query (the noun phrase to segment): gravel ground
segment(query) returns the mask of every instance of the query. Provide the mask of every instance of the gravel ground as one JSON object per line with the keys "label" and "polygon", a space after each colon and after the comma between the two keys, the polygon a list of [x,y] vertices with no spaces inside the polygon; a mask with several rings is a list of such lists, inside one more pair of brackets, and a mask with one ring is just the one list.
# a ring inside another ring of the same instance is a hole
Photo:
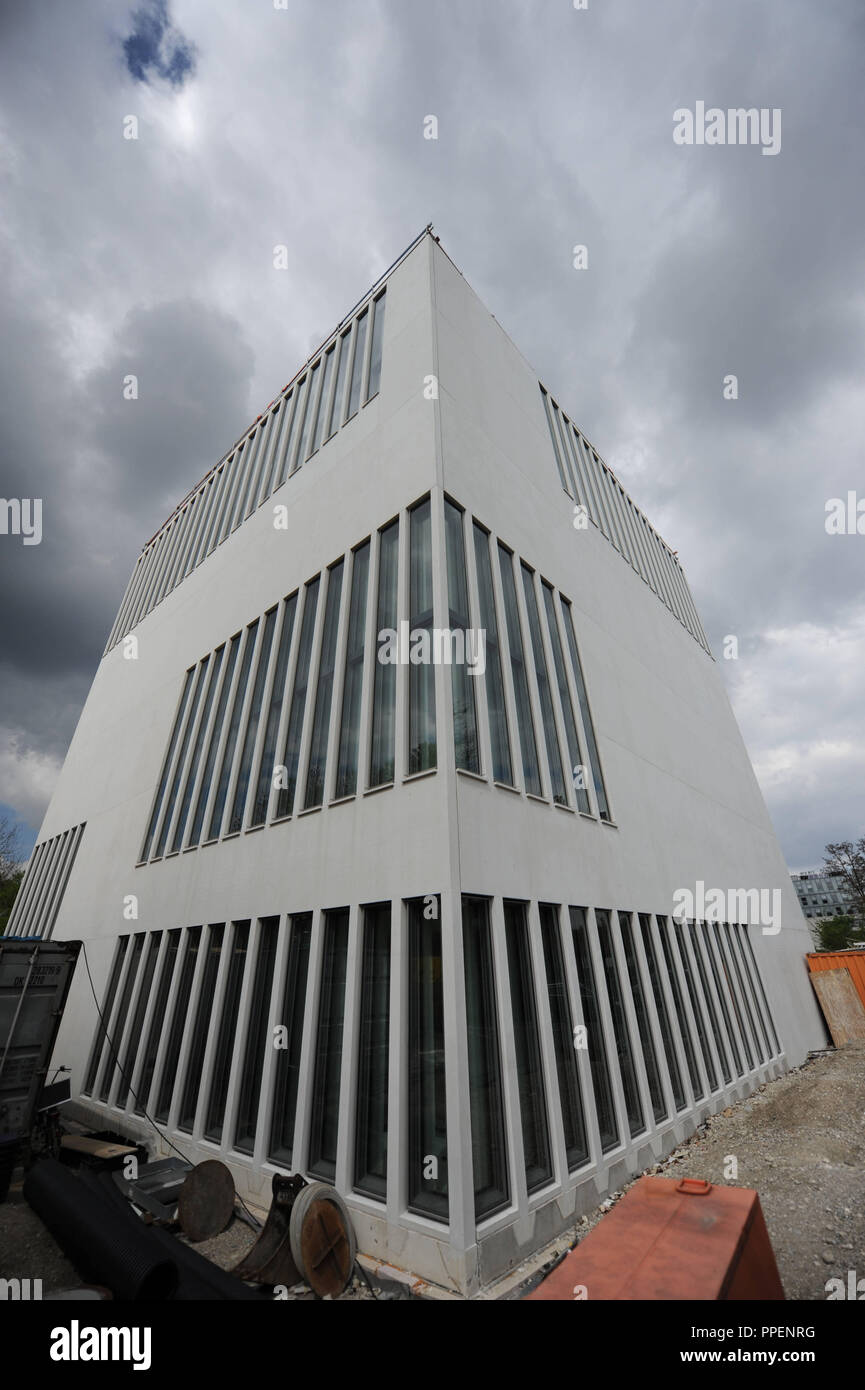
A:
{"label": "gravel ground", "polygon": [[[852,1043],[842,1049],[817,1056],[795,1071],[766,1085],[748,1099],[710,1119],[665,1161],[649,1171],[671,1177],[702,1177],[719,1184],[757,1189],[788,1300],[826,1299],[826,1280],[839,1277],[846,1283],[849,1269],[865,1278],[865,1043]],[[0,1277],[41,1278],[44,1293],[81,1283],[75,1270],[23,1197],[18,1177],[0,1211]],[[199,1253],[227,1270],[237,1264],[256,1238],[250,1226],[235,1217],[224,1233],[195,1247]],[[579,1224],[572,1235],[584,1236],[622,1193],[617,1194]],[[364,1281],[357,1277],[341,1299],[369,1299],[373,1297]],[[310,1300],[316,1297],[302,1284],[288,1294],[291,1299]],[[725,1167],[731,1154],[738,1160],[737,1178],[725,1178]]]}

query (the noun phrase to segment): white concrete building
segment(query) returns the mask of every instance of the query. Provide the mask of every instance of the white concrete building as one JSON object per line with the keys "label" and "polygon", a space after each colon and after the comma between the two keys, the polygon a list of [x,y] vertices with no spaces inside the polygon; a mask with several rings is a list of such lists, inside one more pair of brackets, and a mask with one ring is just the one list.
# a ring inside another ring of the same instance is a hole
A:
{"label": "white concrete building", "polygon": [[[193,1159],[221,1155],[245,1199],[268,1206],[272,1172],[291,1169],[334,1183],[352,1209],[360,1249],[466,1295],[490,1283],[687,1135],[701,1119],[802,1059],[825,1038],[802,959],[812,942],[680,564],[427,231],[406,252],[146,546],[129,584],[48,812],[10,930],[82,938],[117,1058],[99,1026],[85,970],[79,966],[54,1059],[70,1062],[82,1114],[165,1151],[147,1115]],[[380,632],[483,632],[483,673],[453,664],[378,661]],[[707,891],[780,893],[781,931],[702,909]],[[675,893],[693,890],[696,921],[672,922]]]}

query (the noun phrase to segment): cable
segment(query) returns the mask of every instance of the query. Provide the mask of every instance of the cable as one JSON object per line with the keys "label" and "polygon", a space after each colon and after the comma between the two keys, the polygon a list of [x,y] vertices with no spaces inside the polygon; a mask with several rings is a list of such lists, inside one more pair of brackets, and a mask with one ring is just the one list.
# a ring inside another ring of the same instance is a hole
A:
{"label": "cable", "polygon": [[[173,1149],[187,1162],[192,1162],[162,1130],[143,1105],[120,1061],[118,1052],[115,1047],[100,1007],[93,982],[86,950],[86,944],[82,939],[82,951],[96,1011],[100,1021],[104,1038],[109,1044],[115,1063],[133,1098],[141,1107],[141,1113],[167,1146]],[[235,1197],[254,1224],[254,1230],[261,1230],[261,1223],[250,1210],[239,1193],[235,1192]]]}

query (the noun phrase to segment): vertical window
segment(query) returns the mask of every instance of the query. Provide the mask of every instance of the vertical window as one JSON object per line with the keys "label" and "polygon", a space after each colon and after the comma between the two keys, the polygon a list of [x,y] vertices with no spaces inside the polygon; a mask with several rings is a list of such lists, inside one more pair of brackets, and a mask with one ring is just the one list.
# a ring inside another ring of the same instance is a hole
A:
{"label": "vertical window", "polygon": [[258,627],[258,619],[247,627],[244,649],[236,692],[228,727],[227,735],[208,835],[211,840],[217,838],[220,833],[245,696],[255,646]]}
{"label": "vertical window", "polygon": [[761,1050],[759,1034],[749,999],[736,948],[732,938],[730,924],[724,923],[723,934],[726,942],[729,959],[732,964],[737,988],[733,989],[734,997],[738,995],[747,1018],[753,1043],[754,1055],[747,1041],[747,1032],[743,1029],[750,1064],[754,1066],[754,1057],[758,1063],[768,1059],[768,1054],[764,1055]]}
{"label": "vertical window", "polygon": [[299,646],[283,761],[285,785],[280,786],[276,804],[275,818],[290,815],[293,809],[310,667],[311,655],[320,583],[320,576],[316,577],[305,585],[303,615]]}
{"label": "vertical window", "polygon": [[462,905],[468,1048],[469,1088],[475,1204],[475,1216],[479,1220],[506,1206],[509,1199],[501,1074],[488,900],[464,896]]}
{"label": "vertical window", "polygon": [[582,1019],[590,1066],[602,1151],[607,1152],[619,1143],[618,1127],[613,1102],[611,1081],[604,1041],[604,1030],[601,1020],[594,969],[592,963],[585,908],[570,907],[571,933],[580,991]]}
{"label": "vertical window", "polygon": [[553,797],[557,804],[568,805],[565,787],[564,770],[555,722],[549,679],[541,632],[540,617],[534,585],[534,572],[523,562],[521,566],[530,637],[534,661]]}
{"label": "vertical window", "polygon": [[338,1134],[341,1065],[342,1057],[349,918],[348,908],[325,913],[323,954],[308,1160],[308,1171],[318,1177],[332,1181],[335,1176]]}
{"label": "vertical window", "polygon": [[319,383],[319,373],[321,363],[320,359],[312,367],[309,374],[308,385],[304,407],[304,416],[297,456],[295,462],[295,468],[299,468],[307,459],[311,451],[311,438],[313,422],[317,408],[317,391]]}
{"label": "vertical window", "polygon": [[567,680],[564,656],[556,614],[553,590],[545,580],[541,582],[548,628],[570,759],[571,775],[574,780],[578,809],[587,813],[591,810],[588,795],[585,787],[584,764],[578,736],[576,720]]}
{"label": "vertical window", "polygon": [[723,1077],[726,1084],[730,1084],[732,1077],[726,1046],[710,989],[703,956],[702,944],[697,923],[690,923],[691,939],[711,1027],[714,1034],[719,1055]]}
{"label": "vertical window", "polygon": [[563,489],[571,496],[560,450],[560,443],[557,438],[553,420],[553,412],[555,408],[550,401],[546,391],[541,387],[541,391],[558,472]]}
{"label": "vertical window", "polygon": [[681,923],[676,922],[675,925],[685,982],[687,988],[696,1025],[699,1042],[704,1060],[711,1091],[718,1089],[718,1081],[701,1008],[699,1002]]}
{"label": "vertical window", "polygon": [[186,673],[183,689],[162,768],[155,798],[140,856],[141,863],[149,858],[151,845],[159,817],[177,742],[183,722],[195,667],[191,667]]}
{"label": "vertical window", "polygon": [[205,963],[192,1034],[192,1043],[188,1058],[180,1112],[177,1123],[178,1127],[191,1133],[194,1127],[200,1085],[213,1005],[220,958],[225,928],[224,923],[209,926]]}
{"label": "vertical window", "polygon": [[157,990],[156,997],[144,1050],[142,1067],[134,1110],[135,1115],[144,1115],[149,1106],[151,1088],[158,1049],[165,1025],[169,993],[178,956],[181,936],[181,930],[168,931],[168,938]]}
{"label": "vertical window", "polygon": [[633,1050],[625,1009],[614,948],[610,913],[598,910],[596,914],[601,951],[625,1100],[630,1133],[632,1137],[646,1128],[638,1089]]}
{"label": "vertical window", "polygon": [[359,406],[366,345],[366,338],[369,316],[368,309],[364,309],[356,320],[354,352],[352,372],[347,413],[347,420],[352,418],[357,411]]}
{"label": "vertical window", "polygon": [[589,759],[599,811],[600,819],[610,820],[610,813],[597,745],[577,643],[570,602],[562,597],[562,602],[566,636],[572,663],[572,667],[583,723]]}
{"label": "vertical window", "polygon": [[340,336],[338,349],[339,355],[333,399],[327,430],[327,438],[331,437],[341,426],[345,409],[345,391],[351,346],[351,329],[349,328]]}
{"label": "vertical window", "polygon": [[170,1028],[169,1037],[160,1080],[155,1118],[160,1123],[166,1123],[168,1119],[175,1083],[182,1040],[187,1016],[202,930],[199,925],[188,929],[182,968]]}
{"label": "vertical window", "polygon": [[154,858],[161,857],[164,852],[190,741],[205,681],[205,677],[209,664],[209,657],[205,657],[199,664],[195,686],[167,798],[158,839],[154,851]]}
{"label": "vertical window", "polygon": [[540,796],[542,790],[524,654],[513,569],[513,555],[499,542],[499,558],[509,647],[525,786],[526,792]]}
{"label": "vertical window", "polygon": [[670,1020],[662,985],[660,970],[655,950],[651,927],[651,917],[647,914],[640,914],[639,919],[651,987],[658,1017],[660,1030],[671,1082],[674,1100],[677,1110],[683,1109],[687,1103]]}
{"label": "vertical window", "polygon": [[485,681],[491,741],[493,779],[506,785],[514,784],[508,729],[500,648],[493,585],[489,534],[475,521],[473,528],[479,599],[480,624],[485,633],[485,650],[486,662]]}
{"label": "vertical window", "polygon": [[[749,1070],[753,1069],[754,1062],[748,1034],[739,1000],[739,990],[731,976],[726,954],[724,950],[721,929],[719,923],[713,923],[713,931],[718,955],[723,973],[726,991],[733,1007],[746,1056]],[[732,1037],[732,1029],[728,1022],[728,1027]]]}
{"label": "vertical window", "polygon": [[376,299],[373,304],[373,322],[369,376],[369,381],[366,393],[366,401],[372,399],[378,392],[380,388],[385,302],[386,292],[383,291]]}
{"label": "vertical window", "polygon": [[368,580],[369,573],[370,542],[366,541],[353,552],[351,590],[348,624],[347,641],[335,793],[337,798],[355,795],[357,787],[361,705],[364,669]]}
{"label": "vertical window", "polygon": [[283,619],[269,706],[265,733],[258,773],[250,826],[262,825],[266,819],[274,772],[274,763],[280,718],[286,691],[286,680],[297,602],[297,593],[293,593],[283,604]]}
{"label": "vertical window", "polygon": [[732,1019],[727,1004],[726,992],[722,984],[721,975],[716,962],[711,943],[711,927],[709,923],[704,923],[702,929],[702,941],[715,985],[721,1012],[721,1019],[725,1028],[736,1076],[743,1074],[742,1062],[735,1031],[732,1025]]}
{"label": "vertical window", "polygon": [[424,900],[413,900],[408,904],[409,1008],[408,1049],[408,1206],[411,1211],[444,1221],[448,1220],[448,1181],[445,1052],[442,982],[441,927],[438,911],[434,918],[427,918]]}
{"label": "vertical window", "polygon": [[122,1068],[120,1081],[115,1103],[120,1109],[125,1109],[133,1078],[133,1072],[140,1045],[145,1016],[161,940],[161,932],[150,932],[142,977]]}
{"label": "vertical window", "polygon": [[[466,660],[461,663],[453,662],[451,669],[455,751],[456,767],[480,773],[475,695],[475,677],[469,673],[467,662],[469,651],[465,650]],[[462,511],[445,499],[445,518],[449,619],[449,630],[464,632],[471,627],[467,583]]]}
{"label": "vertical window", "polygon": [[195,814],[189,840],[189,844],[199,844],[216,761],[232,680],[240,645],[240,633],[232,638],[222,684],[198,797]]}
{"label": "vertical window", "polygon": [[130,938],[122,935],[118,940],[107,989],[101,1008],[101,1014],[83,1088],[85,1094],[92,1095],[95,1086],[99,1065],[108,1035],[108,1030],[115,999]]}
{"label": "vertical window", "polygon": [[285,398],[283,406],[284,414],[289,417],[283,427],[284,439],[280,446],[278,462],[274,461],[275,474],[273,492],[284,483],[290,466],[296,431],[298,408],[305,379],[302,379]]}
{"label": "vertical window", "polygon": [[257,667],[242,748],[240,765],[228,827],[229,833],[235,833],[242,828],[254,752],[277,613],[276,607],[266,614],[263,632],[258,655]]}
{"label": "vertical window", "polygon": [[186,779],[179,813],[171,846],[172,852],[177,852],[181,848],[200,760],[225,649],[222,645],[214,653],[205,700]]}
{"label": "vertical window", "polygon": [[328,570],[323,637],[320,658],[305,795],[305,808],[321,805],[324,797],[327,754],[342,584],[344,561],[340,560]]}
{"label": "vertical window", "polygon": [[654,1119],[657,1124],[666,1118],[667,1108],[664,1098],[660,1072],[642,980],[630,913],[619,912],[618,917],[631,991],[646,1071]]}
{"label": "vertical window", "polygon": [[539,907],[547,989],[549,1001],[568,1170],[572,1171],[588,1159],[588,1147],[583,1112],[583,1106],[574,1043],[573,1023],[569,1001],[561,941],[558,907],[542,903]]}
{"label": "vertical window", "polygon": [[553,1177],[550,1149],[545,1089],[533,972],[525,903],[505,901],[504,906],[505,928],[520,1110],[527,1190],[531,1193],[546,1185]]}
{"label": "vertical window", "polygon": [[358,1058],[358,1078],[355,1158],[355,1189],[373,1197],[384,1198],[386,1194],[387,1166],[390,987],[391,904],[385,903],[363,909],[363,937]]}
{"label": "vertical window", "polygon": [[127,964],[123,987],[116,1016],[112,1021],[109,1037],[109,1047],[104,1063],[98,1099],[104,1103],[108,1102],[114,1075],[119,1063],[119,1051],[130,1007],[144,945],[145,933],[139,933],[134,936],[132,950]]}
{"label": "vertical window", "polygon": [[380,634],[386,629],[397,631],[398,607],[399,521],[395,520],[379,534],[379,564],[376,618],[376,656],[375,660],[369,786],[375,787],[392,782],[394,777],[396,666],[389,662],[383,663],[378,659]]}
{"label": "vertical window", "polygon": [[[746,966],[750,962],[751,971],[761,998],[766,1018],[774,1043],[774,1054],[780,1053],[781,1048],[762,980],[748,932],[747,924],[737,924],[736,928],[738,932],[743,951],[743,958],[746,962]],[[773,1055],[773,1049],[766,1034],[767,1047],[769,1051],[769,1055]]]}
{"label": "vertical window", "polygon": [[247,921],[233,924],[231,952],[228,963],[228,977],[220,1016],[215,1059],[205,1120],[205,1136],[214,1142],[220,1143],[222,1136],[228,1087],[234,1053],[238,1014],[251,924]]}
{"label": "vertical window", "polygon": [[329,401],[336,347],[332,346],[324,355],[324,370],[322,374],[321,392],[316,412],[316,420],[312,434],[310,454],[315,454],[321,445],[324,433],[325,421],[329,406]]}
{"label": "vertical window", "polygon": [[[424,630],[431,648],[433,619],[431,508],[428,499],[412,509],[409,517],[410,579],[409,616],[411,634]],[[409,774],[425,771],[436,767],[435,684],[435,669],[430,659],[419,664],[409,664]]]}
{"label": "vertical window", "polygon": [[679,1026],[683,1042],[691,1084],[695,1100],[700,1100],[705,1095],[697,1061],[695,1048],[687,1015],[684,1000],[670,940],[666,918],[658,917],[659,935]]}
{"label": "vertical window", "polygon": [[301,1053],[307,986],[312,920],[311,912],[291,917],[291,932],[279,1024],[285,1031],[285,1046],[277,1050],[276,1073],[269,1156],[272,1161],[290,1166],[292,1161],[295,1119],[299,1085]]}

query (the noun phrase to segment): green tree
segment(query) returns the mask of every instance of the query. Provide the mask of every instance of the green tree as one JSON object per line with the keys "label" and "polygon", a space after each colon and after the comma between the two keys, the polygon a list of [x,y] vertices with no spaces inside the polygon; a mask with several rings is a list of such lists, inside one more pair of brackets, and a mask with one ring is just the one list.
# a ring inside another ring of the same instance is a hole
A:
{"label": "green tree", "polygon": [[855,945],[865,942],[865,928],[852,915],[840,915],[830,919],[816,920],[810,924],[816,950],[829,952],[843,950]]}
{"label": "green tree", "polygon": [[852,915],[860,921],[865,921],[865,836],[855,842],[849,841],[827,844],[824,862],[827,871],[840,875],[849,896]]}
{"label": "green tree", "polygon": [[21,844],[21,829],[7,815],[0,815],[0,936],[4,933],[24,872],[21,862],[22,855]]}

